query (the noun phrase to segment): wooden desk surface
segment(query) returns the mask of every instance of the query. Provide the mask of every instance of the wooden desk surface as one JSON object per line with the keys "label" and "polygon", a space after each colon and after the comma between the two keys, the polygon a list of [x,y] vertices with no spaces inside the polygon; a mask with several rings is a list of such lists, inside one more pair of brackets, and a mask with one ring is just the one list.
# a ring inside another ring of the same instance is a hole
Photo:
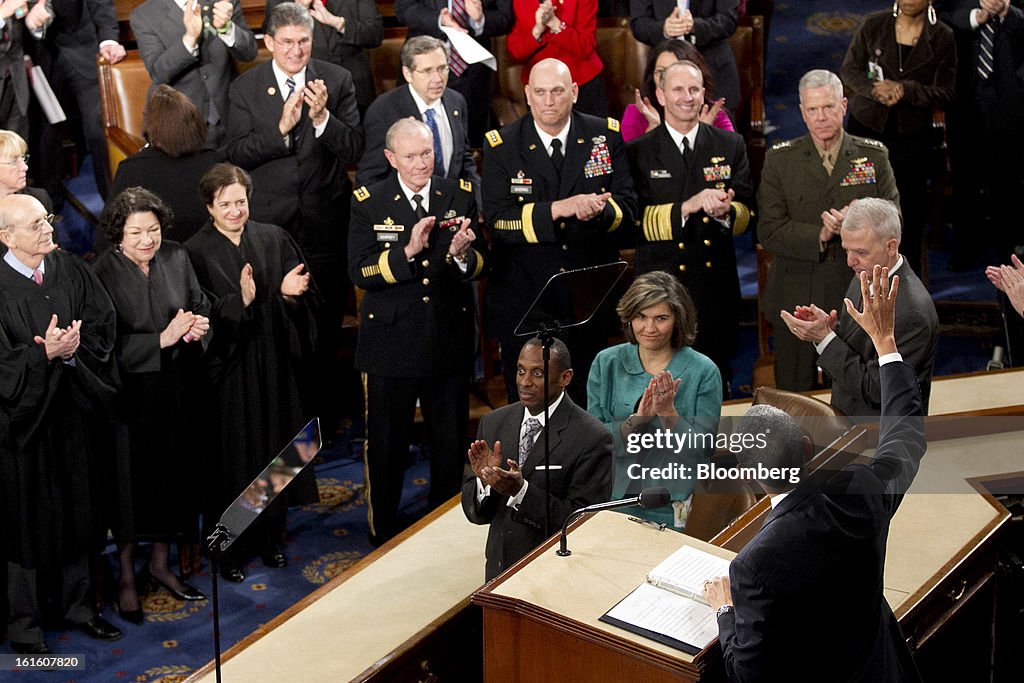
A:
{"label": "wooden desk surface", "polygon": [[[1004,371],[984,372],[942,377],[933,379],[929,404],[929,415],[944,415],[974,411],[997,410],[1024,404],[1024,367]],[[750,401],[730,401],[723,404],[722,416],[740,416],[751,406]],[[806,393],[828,403],[830,399],[831,391],[817,391]]]}
{"label": "wooden desk surface", "polygon": [[[461,603],[468,603],[468,597],[484,583],[486,527],[468,523],[456,497],[401,542],[378,550],[311,596],[227,651],[222,666],[224,681],[348,681],[358,676]],[[216,680],[210,664],[188,680],[196,683]]]}

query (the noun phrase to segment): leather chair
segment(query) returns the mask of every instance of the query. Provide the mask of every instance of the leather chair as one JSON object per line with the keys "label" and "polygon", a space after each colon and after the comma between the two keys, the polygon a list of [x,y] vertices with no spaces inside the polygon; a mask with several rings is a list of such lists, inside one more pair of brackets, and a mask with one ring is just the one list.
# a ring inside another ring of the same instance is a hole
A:
{"label": "leather chair", "polygon": [[142,113],[151,79],[137,50],[131,50],[121,62],[112,64],[102,56],[97,56],[97,63],[102,114],[109,159],[108,176],[112,179],[119,163],[146,145],[142,135]]}
{"label": "leather chair", "polygon": [[685,534],[708,542],[756,503],[757,499],[752,486],[746,482],[725,480],[708,480],[699,482],[693,494],[691,508],[686,521]]}
{"label": "leather chair", "polygon": [[762,404],[776,407],[797,419],[801,427],[811,439],[814,446],[811,453],[816,453],[833,442],[852,427],[852,422],[840,411],[831,405],[811,396],[770,387],[761,386],[755,390],[752,403],[756,405]]}

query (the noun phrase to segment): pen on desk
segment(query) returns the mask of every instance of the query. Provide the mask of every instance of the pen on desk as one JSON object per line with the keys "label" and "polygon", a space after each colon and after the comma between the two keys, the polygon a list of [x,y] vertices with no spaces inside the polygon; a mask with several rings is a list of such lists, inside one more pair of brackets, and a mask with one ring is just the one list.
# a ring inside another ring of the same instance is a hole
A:
{"label": "pen on desk", "polygon": [[657,523],[653,521],[639,518],[631,516],[626,518],[630,521],[649,526],[659,531],[663,531],[668,525],[664,523]]}

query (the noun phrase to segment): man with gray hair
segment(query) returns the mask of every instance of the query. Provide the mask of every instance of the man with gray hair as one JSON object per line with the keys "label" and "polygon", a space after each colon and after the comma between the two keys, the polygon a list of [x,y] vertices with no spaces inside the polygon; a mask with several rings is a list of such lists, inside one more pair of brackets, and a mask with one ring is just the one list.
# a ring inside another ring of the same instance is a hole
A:
{"label": "man with gray hair", "polygon": [[408,40],[401,49],[402,72],[407,83],[381,95],[370,105],[364,118],[365,150],[358,164],[356,179],[357,185],[370,185],[386,178],[392,172],[383,152],[385,147],[384,137],[393,123],[401,119],[411,117],[422,120],[432,132],[436,175],[452,179],[469,181],[478,187],[479,180],[468,137],[467,103],[463,95],[447,86],[450,72],[448,47],[446,43],[429,36],[417,36]]}
{"label": "man with gray hair", "polygon": [[826,310],[838,308],[849,279],[839,238],[843,217],[852,200],[864,197],[881,197],[898,203],[899,195],[885,146],[876,141],[847,134],[842,127],[847,104],[839,77],[825,70],[813,70],[804,75],[799,84],[801,112],[809,134],[774,145],[767,153],[758,194],[759,221],[758,237],[773,259],[760,307],[774,327],[776,387],[799,392],[814,388],[817,377],[814,350],[790,333],[779,312],[813,301]]}
{"label": "man with gray hair", "polygon": [[[859,276],[879,265],[900,276],[901,294],[896,310],[895,336],[906,362],[913,368],[921,389],[924,410],[927,410],[938,335],[938,320],[936,310],[930,294],[898,250],[901,236],[899,211],[891,201],[875,198],[866,198],[853,202],[847,211],[841,229],[841,243],[846,252],[848,265],[854,272],[854,278],[847,289],[846,297],[860,306]],[[831,404],[850,417],[877,416],[881,408],[881,393],[878,358],[870,339],[849,315],[838,315],[835,309],[823,309],[812,303],[806,306],[797,306],[793,313],[782,311],[781,316],[789,330],[800,340],[813,343],[818,356],[818,365],[833,379]]]}
{"label": "man with gray hair", "polygon": [[[890,521],[914,479],[926,448],[922,401],[914,369],[900,356],[894,328],[900,324],[897,297],[902,301],[908,267],[889,281],[888,270],[875,264],[870,281],[867,270],[857,274],[862,312],[847,298],[846,314],[870,341],[879,364],[882,405],[878,445],[869,461],[849,464],[837,473],[819,469],[795,485],[779,478],[760,481],[773,506],[759,532],[730,563],[728,577],[707,578],[703,595],[716,614],[726,675],[730,681],[912,681],[921,679],[904,638],[883,593],[883,574]],[[768,446],[739,454],[740,465],[761,465],[767,468],[799,467],[809,446],[792,417],[774,408],[754,407],[740,423],[744,432],[765,437]]]}
{"label": "man with gray hair", "polygon": [[405,524],[398,512],[417,403],[421,406],[430,449],[430,508],[438,506],[460,489],[468,423],[468,389],[473,365],[474,293],[468,282],[483,274],[485,259],[482,242],[471,227],[478,215],[473,186],[468,182],[434,175],[433,138],[425,123],[415,118],[403,118],[392,124],[385,137],[387,162],[397,171],[377,184],[357,188],[351,216],[349,273],[353,283],[366,291],[361,306],[355,365],[362,372],[366,404],[365,489],[371,542],[377,546],[397,534]]}

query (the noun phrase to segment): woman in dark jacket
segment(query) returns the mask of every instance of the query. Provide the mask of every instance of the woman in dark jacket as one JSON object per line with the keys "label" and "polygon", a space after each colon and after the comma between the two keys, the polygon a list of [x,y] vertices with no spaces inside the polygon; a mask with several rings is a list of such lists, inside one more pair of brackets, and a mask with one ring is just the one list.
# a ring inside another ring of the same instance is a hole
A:
{"label": "woman in dark jacket", "polygon": [[900,249],[914,271],[920,273],[924,227],[928,213],[928,182],[932,169],[935,144],[932,132],[933,110],[945,107],[953,99],[956,76],[956,52],[952,29],[938,21],[928,0],[897,0],[892,8],[868,16],[855,35],[843,62],[841,76],[850,98],[848,130],[854,134],[879,140],[887,146],[899,191],[903,217],[903,233]]}

